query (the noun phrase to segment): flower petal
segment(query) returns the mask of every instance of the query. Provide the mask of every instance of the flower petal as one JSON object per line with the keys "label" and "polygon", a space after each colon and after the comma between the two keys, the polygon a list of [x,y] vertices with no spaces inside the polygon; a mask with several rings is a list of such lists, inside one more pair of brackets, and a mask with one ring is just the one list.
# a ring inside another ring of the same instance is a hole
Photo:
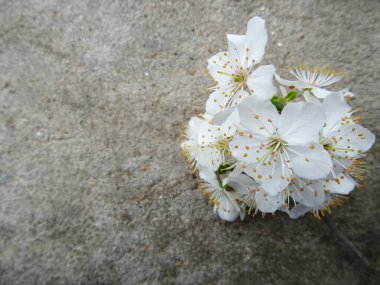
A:
{"label": "flower petal", "polygon": [[258,187],[258,185],[253,179],[246,175],[241,172],[243,172],[243,168],[238,164],[234,169],[233,171],[229,173],[228,178],[227,176],[224,180],[223,178],[223,184],[231,186],[236,192],[247,192],[249,188],[254,188]]}
{"label": "flower petal", "polygon": [[240,89],[233,95],[231,106],[235,106],[239,105],[242,101],[244,99],[250,96],[250,95],[247,91]]}
{"label": "flower petal", "polygon": [[226,210],[222,208],[217,208],[217,212],[219,217],[224,220],[227,221],[232,222],[236,220],[240,215],[240,212],[239,212],[234,209],[230,210]]}
{"label": "flower petal", "polygon": [[326,97],[323,101],[321,106],[325,113],[326,119],[326,123],[323,128],[323,136],[328,137],[329,134],[341,126],[342,119],[348,117],[351,110],[351,107],[342,99],[343,98],[334,92]]}
{"label": "flower petal", "polygon": [[219,84],[223,84],[223,85],[227,84],[233,79],[232,75],[234,72],[234,68],[230,63],[231,61],[229,56],[227,52],[220,52],[208,59],[208,64],[207,68],[212,78]]}
{"label": "flower petal", "polygon": [[196,158],[197,162],[200,166],[200,167],[204,167],[209,169],[213,171],[215,171],[219,168],[220,164],[224,161],[220,153],[211,148],[207,147],[203,148],[200,148],[200,150]]}
{"label": "flower petal", "polygon": [[301,102],[295,103],[288,103],[283,110],[280,118],[278,124],[278,131],[281,138],[291,145],[305,145],[311,142],[316,140],[325,122],[325,116],[323,110],[318,106],[314,104]]}
{"label": "flower petal", "polygon": [[276,73],[275,72],[274,76],[277,82],[281,84],[282,85],[290,87],[291,86],[295,87],[300,90],[304,89],[305,88],[309,88],[313,87],[309,84],[305,82],[297,80],[298,81],[292,81],[283,79]]}
{"label": "flower petal", "polygon": [[276,158],[270,158],[267,160],[264,159],[258,163],[248,165],[246,173],[255,179],[261,186],[261,187],[271,195],[274,196],[286,188],[290,182],[292,175],[290,170],[287,164],[280,156]]}
{"label": "flower petal", "polygon": [[259,67],[253,71],[247,80],[247,84],[250,91],[257,99],[262,100],[270,100],[277,90],[274,86],[272,80],[273,80],[273,76],[275,72],[275,67],[272,65],[265,65]]}
{"label": "flower petal", "polygon": [[278,193],[276,196],[272,196],[268,194],[265,190],[262,189],[258,189],[260,190],[256,192],[255,197],[256,202],[257,206],[257,209],[264,213],[272,213],[276,211],[276,210],[284,204],[284,192]]}
{"label": "flower petal", "polygon": [[231,126],[236,126],[240,121],[238,109],[237,107],[230,107],[225,110],[217,113],[213,116],[212,115],[211,121],[217,125],[227,124]]}
{"label": "flower petal", "polygon": [[346,98],[347,97],[353,97],[356,95],[349,90],[350,89],[345,88],[343,89],[342,89],[336,92],[335,93],[342,97],[342,99]]}
{"label": "flower petal", "polygon": [[[216,126],[208,123],[206,124],[202,124],[199,129],[198,140],[198,151],[196,155],[196,159],[199,165],[203,167],[208,168],[212,171],[216,171],[222,162],[223,164],[223,157],[221,153],[217,148],[213,147],[213,145],[218,137],[223,136],[224,132],[226,132],[225,126],[221,127],[222,126]],[[228,136],[227,132],[225,135]]]}
{"label": "flower petal", "polygon": [[318,88],[314,87],[311,91],[317,98],[322,99],[326,98],[329,94],[334,93],[332,92],[322,88]]}
{"label": "flower petal", "polygon": [[325,188],[325,190],[330,192],[333,193],[340,194],[344,194],[346,195],[350,193],[354,189],[357,184],[351,177],[342,173],[341,173],[334,179],[328,179],[324,182]]}
{"label": "flower petal", "polygon": [[228,101],[230,100],[232,87],[228,87],[230,88],[220,88],[216,89],[213,93],[211,93],[206,103],[206,112],[211,115],[213,115],[226,109]]}
{"label": "flower petal", "polygon": [[309,207],[313,208],[323,206],[325,201],[325,194],[323,184],[322,182],[318,180],[312,181],[305,181],[299,180],[300,183],[293,192],[292,194],[292,198],[297,202]]}
{"label": "flower petal", "polygon": [[337,157],[335,158],[355,157],[359,154],[367,151],[371,148],[375,141],[375,135],[368,130],[361,126],[357,124],[350,124],[342,127],[336,131],[331,135],[333,142],[333,146],[332,153]]}
{"label": "flower petal", "polygon": [[354,159],[346,158],[337,158],[335,155],[333,158],[332,156],[333,167],[332,171],[327,178],[336,178],[336,176],[340,173],[341,173],[348,168],[354,163]]}
{"label": "flower petal", "polygon": [[268,137],[272,135],[276,128],[279,117],[278,111],[273,104],[269,101],[261,101],[257,100],[254,96],[250,96],[241,102],[238,107],[240,119],[240,124],[248,130],[254,135]]}
{"label": "flower petal", "polygon": [[244,69],[250,66],[251,66],[247,53],[246,40],[246,36],[244,35],[227,34],[228,47],[228,51],[232,62],[231,64],[235,65],[237,69],[238,68],[243,67]]}
{"label": "flower petal", "polygon": [[219,194],[215,200],[216,203],[214,207],[214,212],[217,212],[220,218],[227,221],[235,221],[237,217],[239,217],[242,211],[241,210],[239,206],[235,200],[232,196],[231,192],[228,192],[224,190],[222,191],[220,190]]}
{"label": "flower petal", "polygon": [[317,105],[321,105],[321,103],[319,99],[315,96],[310,93],[311,92],[307,90],[305,91],[304,91],[303,95],[305,99],[306,102],[308,103],[312,103]]}
{"label": "flower petal", "polygon": [[306,146],[292,146],[287,148],[291,162],[291,164],[295,174],[302,178],[307,179],[320,179],[325,177],[329,174],[333,167],[330,155],[321,145],[317,144],[313,144],[308,147]]}
{"label": "flower petal", "polygon": [[234,137],[230,143],[229,148],[233,156],[244,166],[248,164],[254,164],[258,162],[263,155],[265,151],[262,145],[263,140],[259,137],[255,138],[255,137],[252,133],[239,131]]}
{"label": "flower petal", "polygon": [[254,17],[247,23],[247,30],[246,37],[249,57],[255,60],[255,64],[259,63],[263,57],[265,52],[265,48],[268,38],[267,32],[265,28],[265,22],[262,18],[258,17]]}
{"label": "flower petal", "polygon": [[244,172],[251,177],[255,179],[263,188],[265,190],[272,195],[275,195],[284,189],[289,184],[291,176],[291,173],[285,160],[279,156],[275,160],[269,151],[265,147],[265,143],[261,143],[260,140],[254,138],[250,133],[245,132],[241,132],[233,138],[230,144],[230,149],[232,154],[241,164]]}
{"label": "flower petal", "polygon": [[311,208],[301,204],[297,204],[297,205],[293,207],[290,211],[287,212],[289,216],[291,219],[295,219],[299,218],[299,217],[304,215],[311,210]]}
{"label": "flower petal", "polygon": [[202,180],[211,181],[216,179],[216,175],[215,172],[208,168],[200,166],[199,169],[199,176]]}

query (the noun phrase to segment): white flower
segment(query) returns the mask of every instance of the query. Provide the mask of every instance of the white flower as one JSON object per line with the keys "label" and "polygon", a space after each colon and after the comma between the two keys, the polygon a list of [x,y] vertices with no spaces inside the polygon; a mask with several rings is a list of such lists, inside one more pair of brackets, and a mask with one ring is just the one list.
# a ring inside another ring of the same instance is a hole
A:
{"label": "white flower", "polygon": [[[315,99],[310,95],[313,95],[320,99],[324,98],[332,92],[325,89],[324,87],[330,85],[339,81],[346,75],[343,72],[329,71],[326,69],[321,69],[314,67],[304,66],[300,66],[297,68],[290,69],[290,73],[295,76],[299,80],[293,81],[282,79],[279,75],[275,74],[276,80],[281,84],[287,86],[292,86],[300,90],[306,90],[304,96],[307,101]],[[343,90],[342,89],[342,93],[346,91],[347,95],[353,95],[352,93],[348,93],[347,90]]]}
{"label": "white flower", "polygon": [[205,192],[210,196],[210,200],[214,205],[214,213],[218,214],[221,219],[232,222],[236,220],[239,216],[243,220],[245,215],[245,211],[242,211],[234,197],[234,192],[230,189],[224,184],[216,178],[209,180],[210,181],[205,180],[202,186]]}
{"label": "white flower", "polygon": [[276,89],[273,85],[272,80],[275,70],[274,65],[261,66],[252,72],[254,64],[258,64],[263,58],[264,52],[268,37],[265,27],[265,21],[259,17],[254,17],[247,23],[247,31],[246,35],[227,34],[228,46],[228,51],[224,52],[219,52],[208,60],[208,70],[212,78],[216,81],[217,85],[211,89],[215,91],[210,96],[206,104],[206,113],[214,114],[225,109],[230,106],[238,105],[241,100],[249,96],[249,93],[244,89],[248,88],[250,93],[263,100],[269,100],[276,91]]}
{"label": "white flower", "polygon": [[316,105],[302,102],[288,103],[280,115],[272,104],[268,101],[258,101],[253,97],[248,97],[239,106],[240,123],[246,130],[238,133],[230,143],[230,149],[234,157],[239,160],[244,168],[244,172],[259,182],[263,189],[274,197],[283,190],[290,182],[294,175],[307,179],[319,179],[325,177],[331,171],[332,165],[330,156],[317,141],[321,129],[325,122],[325,116],[323,110]]}
{"label": "white flower", "polygon": [[[368,167],[362,159],[375,142],[375,136],[359,124],[360,119],[348,104],[353,94],[347,89],[336,91],[330,91],[328,86],[341,80],[345,74],[307,66],[294,67],[289,71],[296,79],[292,81],[283,79],[276,74],[274,65],[256,66],[263,58],[268,37],[264,20],[259,17],[254,17],[248,22],[246,35],[227,34],[228,49],[213,56],[208,60],[208,72],[216,83],[206,103],[206,112],[202,116],[191,118],[181,146],[194,170],[198,171],[203,192],[209,197],[214,206],[214,211],[221,219],[233,222],[239,217],[242,221],[247,213],[256,215],[259,211],[263,214],[282,211],[288,214],[290,218],[295,219],[309,212],[318,218],[342,202],[351,191],[362,186],[361,181],[368,176]],[[272,82],[274,75],[278,82],[279,92]],[[297,96],[303,95],[304,100]]]}
{"label": "white flower", "polygon": [[210,121],[197,117],[193,117],[190,121],[185,135],[186,139],[181,146],[185,155],[192,164],[193,167],[200,169],[202,174],[206,177],[210,177],[212,172],[218,169],[221,164],[225,163],[230,154],[229,147],[229,143],[232,139],[235,132],[235,128],[227,122],[221,125],[215,125]]}
{"label": "white flower", "polygon": [[285,200],[285,196],[283,192],[280,193],[275,196],[271,196],[264,190],[260,187],[258,183],[248,176],[242,172],[243,168],[238,164],[228,177],[224,182],[233,188],[236,192],[235,196],[240,205],[242,209],[246,209],[250,215],[253,212],[255,215],[259,209],[263,213],[271,213],[275,212],[278,208],[284,205]]}
{"label": "white flower", "polygon": [[376,137],[370,131],[355,123],[356,119],[352,117],[351,107],[339,96],[335,94],[331,94],[323,101],[321,106],[325,113],[326,117],[326,123],[322,129],[320,141],[326,150],[328,150],[332,158],[334,169],[334,176],[346,169],[350,169],[354,163],[355,170],[357,169],[358,163],[356,159],[361,157],[365,152],[369,150],[374,143]]}
{"label": "white flower", "polygon": [[290,217],[294,219],[308,212],[312,212],[317,217],[325,211],[330,211],[330,208],[340,203],[343,198],[343,195],[347,195],[358,185],[350,176],[343,173],[341,173],[334,179],[324,179],[309,181],[301,179],[296,179],[289,184],[288,189],[289,196],[296,205],[291,209],[286,211]]}

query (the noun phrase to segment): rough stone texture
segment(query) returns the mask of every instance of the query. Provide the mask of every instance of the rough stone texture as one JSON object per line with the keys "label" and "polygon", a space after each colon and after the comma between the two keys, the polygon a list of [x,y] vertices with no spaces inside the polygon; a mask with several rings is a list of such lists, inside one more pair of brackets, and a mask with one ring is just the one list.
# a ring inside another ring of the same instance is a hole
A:
{"label": "rough stone texture", "polygon": [[225,33],[243,33],[250,16],[259,15],[266,19],[269,39],[265,61],[275,63],[281,74],[286,75],[288,65],[307,63],[348,71],[348,77],[334,88],[348,86],[358,95],[353,104],[363,108],[363,124],[379,135],[380,6],[378,1],[126,1],[2,1],[0,5],[0,224],[0,284],[358,284],[379,284],[380,254],[380,218],[379,143],[375,146],[369,158],[373,171],[364,191],[356,191],[347,204],[335,211],[328,220],[317,221],[311,215],[294,222],[283,215],[249,218],[243,222],[229,223],[218,220],[200,192],[179,148],[180,136],[184,125],[191,116],[203,112],[207,94],[205,89],[213,84],[205,73],[207,58],[226,47]]}

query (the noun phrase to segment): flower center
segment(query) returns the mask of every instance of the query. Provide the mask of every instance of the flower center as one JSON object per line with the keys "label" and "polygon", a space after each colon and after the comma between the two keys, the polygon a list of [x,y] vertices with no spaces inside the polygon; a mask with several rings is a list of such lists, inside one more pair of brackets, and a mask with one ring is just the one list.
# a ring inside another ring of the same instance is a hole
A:
{"label": "flower center", "polygon": [[283,151],[287,146],[287,142],[283,140],[277,135],[273,136],[272,136],[268,144],[267,148],[270,152],[272,154],[277,154]]}
{"label": "flower center", "polygon": [[246,73],[242,73],[240,74],[233,74],[233,78],[235,83],[245,83],[247,78],[248,78],[248,75]]}
{"label": "flower center", "polygon": [[324,149],[328,151],[332,151],[333,149],[333,145],[331,143],[327,143],[323,145]]}
{"label": "flower center", "polygon": [[331,154],[336,151],[347,154],[348,155],[353,152],[354,152],[354,150],[350,145],[343,147],[345,146],[341,146],[337,143],[341,140],[333,136],[332,138],[327,138],[321,137],[320,139],[320,143],[326,151],[327,151]]}
{"label": "flower center", "polygon": [[232,136],[228,137],[221,137],[212,145],[223,154],[228,155],[230,155],[229,144],[233,138]]}

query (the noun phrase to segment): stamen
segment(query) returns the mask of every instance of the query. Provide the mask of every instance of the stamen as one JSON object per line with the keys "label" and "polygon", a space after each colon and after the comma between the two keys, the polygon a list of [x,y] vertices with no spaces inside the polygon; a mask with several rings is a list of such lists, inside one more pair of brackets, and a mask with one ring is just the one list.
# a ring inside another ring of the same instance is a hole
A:
{"label": "stamen", "polygon": [[312,67],[305,65],[301,65],[297,67],[289,67],[290,73],[294,75],[298,80],[308,83],[316,87],[321,87],[329,85],[339,81],[347,75],[343,72],[335,71],[331,71],[326,68]]}

